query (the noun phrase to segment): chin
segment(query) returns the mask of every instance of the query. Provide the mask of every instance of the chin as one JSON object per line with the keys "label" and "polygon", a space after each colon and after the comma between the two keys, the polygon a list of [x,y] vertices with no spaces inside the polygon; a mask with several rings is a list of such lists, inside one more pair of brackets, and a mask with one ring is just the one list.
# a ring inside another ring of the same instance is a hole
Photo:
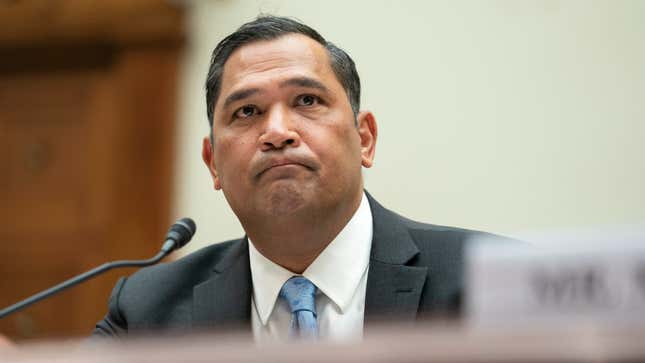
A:
{"label": "chin", "polygon": [[272,186],[268,192],[265,199],[265,210],[271,215],[276,217],[293,215],[301,209],[306,203],[307,197],[306,199],[305,191],[301,186],[297,186],[291,183],[278,183]]}

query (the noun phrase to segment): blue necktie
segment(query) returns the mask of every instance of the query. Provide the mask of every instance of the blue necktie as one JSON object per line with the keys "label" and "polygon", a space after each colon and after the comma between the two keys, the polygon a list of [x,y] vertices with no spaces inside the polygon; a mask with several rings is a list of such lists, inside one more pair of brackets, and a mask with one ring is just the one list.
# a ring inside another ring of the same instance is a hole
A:
{"label": "blue necktie", "polygon": [[316,317],[315,299],[316,287],[311,281],[301,276],[294,276],[285,282],[280,291],[280,296],[286,300],[292,313],[290,331],[290,336],[294,338],[312,339],[316,339],[318,335],[318,327]]}

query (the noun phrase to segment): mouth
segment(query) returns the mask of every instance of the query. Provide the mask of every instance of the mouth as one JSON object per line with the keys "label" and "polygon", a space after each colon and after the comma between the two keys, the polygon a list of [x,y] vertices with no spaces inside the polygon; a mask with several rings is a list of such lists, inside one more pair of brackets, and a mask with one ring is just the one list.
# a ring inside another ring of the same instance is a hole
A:
{"label": "mouth", "polygon": [[303,162],[298,160],[284,159],[275,159],[273,160],[267,160],[267,162],[262,164],[259,173],[257,173],[256,177],[259,178],[269,171],[274,171],[283,170],[304,168],[313,172],[314,168]]}
{"label": "mouth", "polygon": [[279,163],[272,165],[265,170],[268,170],[274,168],[276,168],[288,166],[300,166],[304,167],[304,165],[294,162],[281,162],[283,163]]}
{"label": "mouth", "polygon": [[261,175],[273,170],[279,170],[293,168],[305,168],[309,169],[309,168],[301,164],[293,162],[283,162],[285,163],[280,163],[272,165],[263,170],[258,176],[262,176]]}

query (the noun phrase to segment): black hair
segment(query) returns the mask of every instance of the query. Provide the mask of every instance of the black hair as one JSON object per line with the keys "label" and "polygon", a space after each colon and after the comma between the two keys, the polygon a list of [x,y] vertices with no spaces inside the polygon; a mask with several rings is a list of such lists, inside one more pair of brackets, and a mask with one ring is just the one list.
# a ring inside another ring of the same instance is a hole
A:
{"label": "black hair", "polygon": [[213,51],[206,82],[206,97],[207,113],[209,124],[212,129],[214,108],[221,88],[221,81],[225,63],[233,52],[240,47],[253,42],[267,40],[272,40],[288,34],[302,34],[316,41],[325,47],[329,55],[331,66],[337,78],[345,90],[353,112],[356,117],[360,108],[360,80],[354,62],[348,54],[340,48],[327,41],[314,29],[298,21],[289,18],[266,15],[262,15],[252,21],[244,24],[233,33],[229,35],[219,42]]}

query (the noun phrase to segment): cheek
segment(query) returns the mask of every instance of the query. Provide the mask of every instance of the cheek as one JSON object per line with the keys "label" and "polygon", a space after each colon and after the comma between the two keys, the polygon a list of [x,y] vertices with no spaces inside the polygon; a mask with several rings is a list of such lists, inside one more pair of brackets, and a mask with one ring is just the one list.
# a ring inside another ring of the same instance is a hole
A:
{"label": "cheek", "polygon": [[230,137],[222,137],[215,140],[215,149],[214,158],[216,166],[221,177],[224,175],[235,175],[243,172],[248,164],[248,160],[250,160],[253,155],[255,143],[251,140],[249,138],[237,136]]}
{"label": "cheek", "polygon": [[342,167],[351,168],[357,165],[360,166],[361,160],[361,154],[360,139],[355,128],[353,126],[349,127],[327,127],[316,132],[312,132],[312,140],[310,145],[316,152],[319,157],[327,164],[332,167]]}

